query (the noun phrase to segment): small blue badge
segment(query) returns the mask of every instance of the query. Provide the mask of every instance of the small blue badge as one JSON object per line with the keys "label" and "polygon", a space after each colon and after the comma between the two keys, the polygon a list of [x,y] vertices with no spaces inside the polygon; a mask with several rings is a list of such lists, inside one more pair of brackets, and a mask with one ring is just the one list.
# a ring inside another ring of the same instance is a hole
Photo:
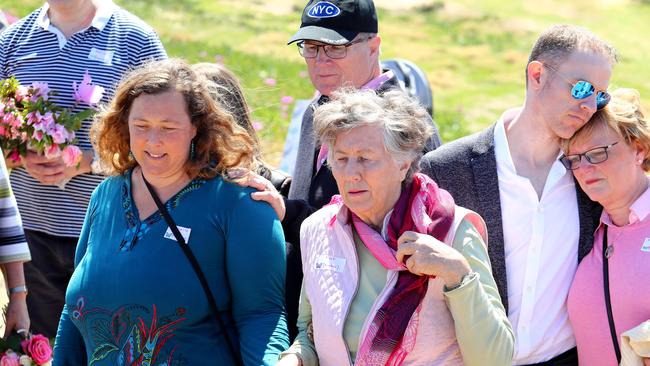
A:
{"label": "small blue badge", "polygon": [[326,1],[320,1],[312,6],[312,7],[307,14],[309,17],[316,18],[326,18],[335,17],[341,13],[341,9],[333,4]]}

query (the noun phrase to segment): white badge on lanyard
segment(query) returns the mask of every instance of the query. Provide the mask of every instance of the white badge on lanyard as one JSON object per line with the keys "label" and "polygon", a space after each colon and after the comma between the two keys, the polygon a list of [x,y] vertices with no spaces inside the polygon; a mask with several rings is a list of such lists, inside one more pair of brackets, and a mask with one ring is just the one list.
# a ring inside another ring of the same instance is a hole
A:
{"label": "white badge on lanyard", "polygon": [[[179,231],[184,239],[186,244],[189,242],[190,232],[191,234],[191,230],[192,229],[179,226],[177,226]],[[171,229],[168,226],[167,230],[164,235],[164,238],[170,239],[176,241],[178,241],[177,240]]]}

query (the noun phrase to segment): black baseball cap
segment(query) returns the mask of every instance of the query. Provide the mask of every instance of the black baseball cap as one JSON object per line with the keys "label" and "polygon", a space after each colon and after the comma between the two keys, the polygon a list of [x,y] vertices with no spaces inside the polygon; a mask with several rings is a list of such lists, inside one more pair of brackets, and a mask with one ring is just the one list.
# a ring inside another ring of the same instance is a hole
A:
{"label": "black baseball cap", "polygon": [[349,43],[360,33],[378,33],[378,27],[377,14],[372,0],[310,0],[303,11],[301,25],[299,31],[289,40],[288,44],[303,40],[312,40],[330,44],[339,45]]}

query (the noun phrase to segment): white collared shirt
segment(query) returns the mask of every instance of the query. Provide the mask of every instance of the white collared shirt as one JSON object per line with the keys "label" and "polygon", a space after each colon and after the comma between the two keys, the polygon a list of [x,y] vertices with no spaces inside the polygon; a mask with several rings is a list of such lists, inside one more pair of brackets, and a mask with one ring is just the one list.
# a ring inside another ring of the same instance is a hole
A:
{"label": "white collared shirt", "polygon": [[[113,2],[109,0],[104,0],[99,3],[94,16],[90,25],[79,32],[82,32],[90,27],[94,27],[100,31],[102,31],[112,16],[115,6]],[[63,49],[67,42],[67,38],[65,36],[59,29],[52,25],[48,13],[50,4],[46,3],[41,7],[41,11],[36,21],[38,25],[45,30],[55,34],[57,37],[60,49]]]}
{"label": "white collared shirt", "polygon": [[512,365],[532,364],[546,361],[574,347],[576,343],[568,317],[566,300],[577,266],[577,257],[579,237],[579,220],[575,185],[572,175],[559,161],[555,161],[550,169],[540,200],[529,179],[518,175],[511,156],[504,126],[512,119],[518,110],[506,111],[495,127],[494,138],[503,226],[509,308],[508,317],[515,333],[515,353]]}

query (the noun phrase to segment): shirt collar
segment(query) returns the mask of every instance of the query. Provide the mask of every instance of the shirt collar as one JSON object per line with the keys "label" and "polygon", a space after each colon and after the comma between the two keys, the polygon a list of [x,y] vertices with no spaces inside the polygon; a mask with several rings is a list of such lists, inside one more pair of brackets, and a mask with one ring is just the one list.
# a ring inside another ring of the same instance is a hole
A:
{"label": "shirt collar", "polygon": [[394,75],[393,71],[389,70],[388,70],[375,78],[369,81],[369,82],[362,86],[362,89],[366,89],[375,90],[379,89],[383,84],[389,80],[394,77]]}
{"label": "shirt collar", "polygon": [[645,220],[650,214],[650,176],[648,176],[648,187],[642,195],[631,205],[630,210],[630,223],[634,223]]}
{"label": "shirt collar", "polygon": [[494,135],[495,157],[497,163],[505,169],[509,173],[516,175],[516,170],[510,154],[509,146],[505,129],[505,124],[511,122],[521,110],[520,108],[513,108],[504,112],[496,123],[494,130]]}
{"label": "shirt collar", "polygon": [[[497,165],[497,169],[500,177],[511,179],[528,179],[518,175],[511,155],[507,138],[506,129],[505,125],[513,120],[521,112],[521,107],[516,107],[505,111],[496,123],[494,130],[494,138],[495,158]],[[564,180],[566,176],[571,174],[558,159],[561,155],[561,151],[558,151],[557,159],[553,163],[546,179],[544,191],[548,185],[550,187]],[[572,176],[570,181],[573,182]]]}
{"label": "shirt collar", "polygon": [[[650,176],[647,177],[649,186],[637,199],[630,207],[629,220],[629,225],[635,224],[642,221],[646,220],[650,215]],[[609,215],[604,209],[601,215],[601,223],[599,227],[603,224],[607,225],[612,226],[613,224]]]}
{"label": "shirt collar", "polygon": [[[102,31],[110,19],[113,13],[116,6],[111,0],[104,0],[99,2],[95,15],[89,27],[93,27],[100,31]],[[49,4],[46,2],[41,8],[41,10],[37,18],[37,24],[42,28],[48,32],[51,22],[48,13],[49,8]]]}

